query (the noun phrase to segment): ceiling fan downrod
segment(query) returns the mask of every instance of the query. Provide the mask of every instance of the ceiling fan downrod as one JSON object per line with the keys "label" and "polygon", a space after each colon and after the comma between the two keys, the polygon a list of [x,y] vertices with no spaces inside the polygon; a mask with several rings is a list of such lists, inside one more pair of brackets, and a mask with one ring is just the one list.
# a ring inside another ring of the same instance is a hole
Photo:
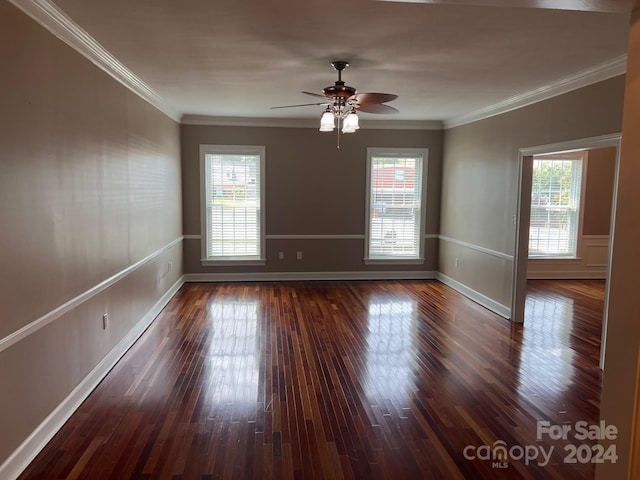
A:
{"label": "ceiling fan downrod", "polygon": [[338,71],[338,81],[342,81],[341,78],[342,71],[346,69],[349,65],[349,63],[345,61],[333,61],[331,63],[334,68],[334,69]]}
{"label": "ceiling fan downrod", "polygon": [[353,96],[356,92],[355,88],[345,85],[345,82],[341,79],[342,71],[350,64],[345,61],[335,61],[330,64],[338,71],[338,80],[334,82],[334,85],[324,88],[323,92],[325,96],[334,100],[339,100],[345,103],[347,99]]}

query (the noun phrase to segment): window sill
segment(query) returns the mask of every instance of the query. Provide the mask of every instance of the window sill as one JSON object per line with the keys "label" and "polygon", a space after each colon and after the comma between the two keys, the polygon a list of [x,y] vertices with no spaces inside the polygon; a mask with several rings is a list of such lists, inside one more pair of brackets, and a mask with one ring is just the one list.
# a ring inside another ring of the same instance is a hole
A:
{"label": "window sill", "polygon": [[574,263],[583,261],[581,257],[562,257],[529,257],[527,261],[536,262],[545,262],[566,263]]}
{"label": "window sill", "polygon": [[414,265],[423,264],[425,260],[424,258],[365,258],[363,262],[367,265]]}
{"label": "window sill", "polygon": [[266,259],[258,259],[260,258],[253,259],[230,258],[226,259],[201,259],[201,264],[204,266],[264,266],[266,263]]}

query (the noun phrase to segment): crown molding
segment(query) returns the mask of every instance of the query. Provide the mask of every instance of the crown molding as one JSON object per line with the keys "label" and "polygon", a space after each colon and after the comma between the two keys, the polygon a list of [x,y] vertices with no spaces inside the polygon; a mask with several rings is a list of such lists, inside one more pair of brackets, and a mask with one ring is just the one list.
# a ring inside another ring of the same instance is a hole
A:
{"label": "crown molding", "polygon": [[[221,117],[189,114],[183,115],[166,104],[159,94],[131,71],[103,47],[50,0],[8,0],[14,5],[54,35],[104,71],[120,83],[172,119],[184,125],[317,128],[317,119]],[[362,129],[403,130],[439,130],[451,128],[471,123],[533,104],[625,73],[626,69],[627,55],[622,55],[585,70],[532,90],[515,95],[497,103],[444,121],[424,120],[361,120],[360,124]]]}
{"label": "crown molding", "polygon": [[75,50],[127,88],[174,120],[179,121],[181,115],[165,104],[159,94],[133,73],[69,17],[58,7],[48,0],[8,0],[13,4],[59,39]]}
{"label": "crown molding", "polygon": [[181,117],[180,122],[183,125],[231,126],[254,127],[282,127],[305,128],[317,128],[319,124],[319,120],[311,119],[294,119],[272,118],[236,117],[228,117],[190,114],[186,114]]}
{"label": "crown molding", "polygon": [[530,91],[521,93],[489,106],[445,121],[443,127],[447,129],[471,123],[511,111],[558,96],[565,93],[626,73],[627,55],[625,54],[596,65],[580,72],[562,78],[558,80]]}
{"label": "crown molding", "polygon": [[360,127],[366,129],[375,129],[392,130],[396,129],[407,130],[441,130],[445,127],[443,121],[439,120],[360,120]]}
{"label": "crown molding", "polygon": [[[312,128],[317,129],[319,126],[319,119],[311,119],[299,118],[295,119],[277,118],[222,117],[202,115],[184,114],[179,122],[184,125],[232,126],[251,127],[306,128]],[[378,120],[361,120],[360,125],[361,129],[408,130],[441,130],[444,122],[438,121]]]}
{"label": "crown molding", "polygon": [[498,7],[527,8],[552,9],[594,12],[617,13],[629,13],[631,9],[631,5],[630,0],[603,0],[595,1],[573,0],[376,0],[381,1],[400,3],[444,4],[453,5],[467,5],[477,7]]}

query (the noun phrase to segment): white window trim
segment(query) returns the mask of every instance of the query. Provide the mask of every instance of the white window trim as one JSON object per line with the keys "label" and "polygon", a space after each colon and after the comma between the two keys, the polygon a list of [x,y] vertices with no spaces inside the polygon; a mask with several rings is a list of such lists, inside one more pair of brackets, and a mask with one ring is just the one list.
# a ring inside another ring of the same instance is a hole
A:
{"label": "white window trim", "polygon": [[[425,248],[425,240],[427,197],[428,159],[428,149],[424,148],[397,148],[375,147],[367,147],[366,170],[366,190],[365,213],[365,238],[364,253],[365,251],[364,263],[368,265],[409,265],[424,264],[425,258],[424,252]],[[371,169],[372,157],[380,156],[403,157],[418,156],[422,156],[422,160],[421,211],[420,225],[418,234],[419,244],[419,252],[418,257],[409,257],[405,258],[397,257],[370,257],[369,247],[370,239],[370,217],[371,213],[370,209],[371,191]]]}
{"label": "white window trim", "polygon": [[576,236],[576,251],[575,256],[571,255],[559,255],[537,256],[532,256],[528,254],[527,261],[532,262],[548,263],[555,262],[576,263],[582,261],[582,253],[584,217],[588,168],[588,150],[578,150],[557,154],[544,154],[534,155],[533,160],[537,157],[551,157],[561,159],[565,158],[570,160],[578,157],[574,154],[579,151],[581,158],[581,178],[579,207],[578,218],[578,226]]}
{"label": "white window trim", "polygon": [[[223,265],[246,266],[262,266],[266,264],[266,245],[265,234],[266,230],[265,185],[265,158],[266,150],[264,146],[224,145],[217,145],[201,144],[199,149],[200,159],[200,206],[201,228],[201,265],[206,266],[219,266]],[[259,258],[254,256],[236,256],[207,258],[207,247],[206,190],[205,180],[206,176],[206,154],[255,155],[259,155],[260,159],[260,219],[261,223],[260,232],[260,253]]]}

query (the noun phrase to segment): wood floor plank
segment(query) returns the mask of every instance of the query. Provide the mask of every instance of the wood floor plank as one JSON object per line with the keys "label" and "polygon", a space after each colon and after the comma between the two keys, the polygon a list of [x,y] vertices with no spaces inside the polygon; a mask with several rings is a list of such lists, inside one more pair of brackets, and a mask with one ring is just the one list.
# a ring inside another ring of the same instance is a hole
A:
{"label": "wood floor plank", "polygon": [[[537,438],[536,421],[548,421],[552,425],[573,425],[580,420],[592,425],[598,423],[601,376],[598,366],[605,282],[591,281],[530,281],[524,326],[510,323],[437,281],[326,282],[185,284],[150,327],[19,478],[26,479],[58,478],[121,479],[497,479],[592,479],[595,471],[592,463],[565,463],[566,447],[594,444],[569,434],[567,439]],[[540,446],[553,451],[547,465],[510,458],[501,468],[489,459],[467,458],[468,447],[495,446],[499,441],[510,447]]]}

